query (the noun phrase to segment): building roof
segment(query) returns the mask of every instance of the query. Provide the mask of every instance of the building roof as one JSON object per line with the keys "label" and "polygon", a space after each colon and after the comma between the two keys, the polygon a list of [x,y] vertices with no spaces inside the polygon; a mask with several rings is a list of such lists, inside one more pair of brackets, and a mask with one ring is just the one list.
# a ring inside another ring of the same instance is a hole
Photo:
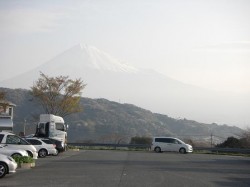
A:
{"label": "building roof", "polygon": [[13,103],[9,101],[5,100],[0,100],[0,104],[8,104],[10,106],[14,107],[17,106]]}

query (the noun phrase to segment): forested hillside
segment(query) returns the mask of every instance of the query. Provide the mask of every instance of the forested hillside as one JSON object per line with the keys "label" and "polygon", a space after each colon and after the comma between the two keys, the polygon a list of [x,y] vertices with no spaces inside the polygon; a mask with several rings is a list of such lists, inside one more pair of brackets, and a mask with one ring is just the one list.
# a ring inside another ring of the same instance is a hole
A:
{"label": "forested hillside", "polygon": [[[105,99],[93,99],[81,97],[81,103],[84,109],[82,112],[68,116],[64,119],[69,125],[68,138],[70,142],[107,142],[111,143],[124,142],[129,142],[131,137],[136,136],[173,136],[184,139],[191,139],[195,141],[210,141],[212,135],[214,143],[218,143],[225,140],[227,137],[240,135],[243,131],[242,129],[225,125],[209,124],[200,123],[192,120],[182,119],[175,119],[166,115],[153,113],[150,111],[143,109],[131,104],[122,104],[117,102],[113,102]],[[35,125],[38,120],[39,114],[43,113],[41,108],[34,98],[33,99],[28,90],[22,89],[14,89],[0,88],[0,91],[4,91],[6,94],[6,99],[16,104],[17,105],[14,110],[14,131],[17,133],[24,131],[24,125],[26,134],[34,133]]]}

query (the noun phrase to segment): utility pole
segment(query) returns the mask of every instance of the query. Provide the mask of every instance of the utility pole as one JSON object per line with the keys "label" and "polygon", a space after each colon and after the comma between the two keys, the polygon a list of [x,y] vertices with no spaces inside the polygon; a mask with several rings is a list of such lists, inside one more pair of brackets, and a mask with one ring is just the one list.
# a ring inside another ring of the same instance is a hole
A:
{"label": "utility pole", "polygon": [[25,134],[26,128],[26,119],[24,119],[24,127],[23,132],[25,137],[26,132]]}
{"label": "utility pole", "polygon": [[210,139],[211,143],[211,147],[212,149],[213,141],[213,134],[211,132],[211,138]]}

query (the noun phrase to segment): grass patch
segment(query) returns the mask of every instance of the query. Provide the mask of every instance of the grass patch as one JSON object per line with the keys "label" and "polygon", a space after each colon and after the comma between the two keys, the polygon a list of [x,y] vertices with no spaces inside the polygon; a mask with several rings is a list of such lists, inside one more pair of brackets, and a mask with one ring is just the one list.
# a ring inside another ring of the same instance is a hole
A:
{"label": "grass patch", "polygon": [[225,152],[214,151],[200,150],[196,150],[192,153],[197,154],[207,154],[216,155],[220,155],[235,156],[239,156],[250,157],[250,154],[237,153]]}

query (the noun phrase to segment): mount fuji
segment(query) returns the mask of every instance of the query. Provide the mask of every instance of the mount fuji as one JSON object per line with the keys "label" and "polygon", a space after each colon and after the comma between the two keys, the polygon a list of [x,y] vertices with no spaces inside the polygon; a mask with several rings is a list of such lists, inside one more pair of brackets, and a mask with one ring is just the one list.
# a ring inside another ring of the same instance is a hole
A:
{"label": "mount fuji", "polygon": [[32,70],[20,75],[4,81],[0,82],[1,87],[14,88],[30,88],[39,77],[41,72],[50,76],[60,76],[58,75],[68,76],[72,79],[81,78],[87,86],[83,91],[83,96],[93,98],[103,98],[124,103],[131,103],[154,112],[166,114],[175,117],[179,117],[193,119],[205,122],[215,122],[232,124],[240,118],[244,119],[248,118],[246,112],[242,112],[239,108],[249,111],[249,103],[242,106],[242,100],[234,97],[233,103],[231,97],[226,97],[222,94],[210,91],[174,80],[153,70],[136,68],[126,64],[106,53],[94,47],[82,44],[78,44],[55,57],[51,60]]}

